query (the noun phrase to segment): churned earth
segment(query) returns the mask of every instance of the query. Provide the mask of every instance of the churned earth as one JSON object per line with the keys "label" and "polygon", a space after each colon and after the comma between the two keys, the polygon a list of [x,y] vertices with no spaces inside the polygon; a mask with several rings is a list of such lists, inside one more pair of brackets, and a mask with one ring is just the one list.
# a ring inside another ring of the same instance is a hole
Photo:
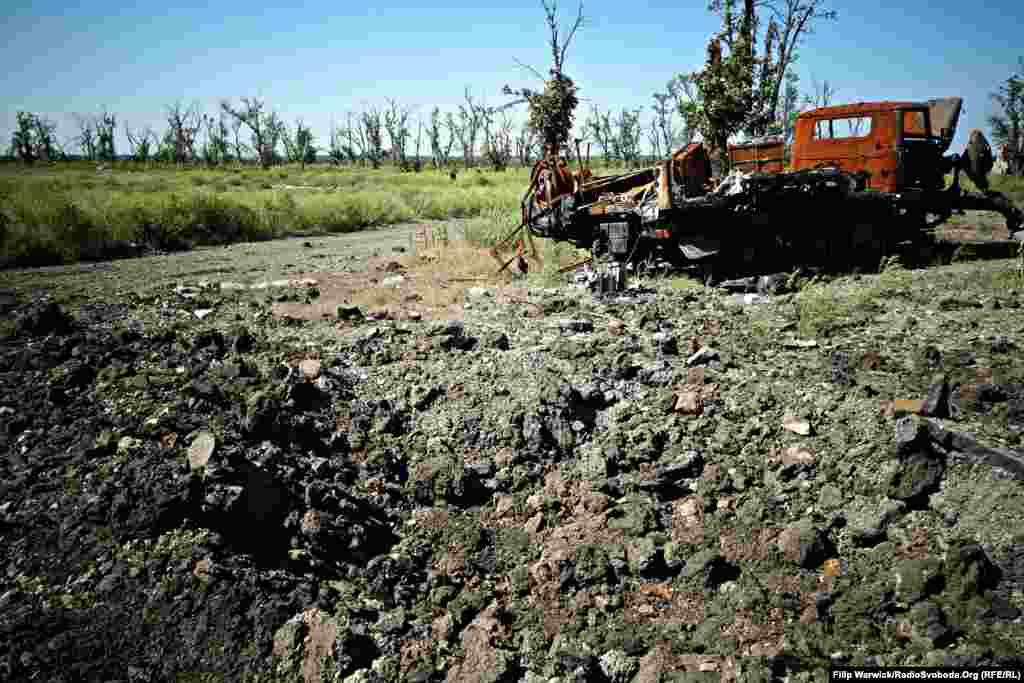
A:
{"label": "churned earth", "polygon": [[1024,666],[1024,310],[1016,260],[976,261],[909,271],[890,261],[881,274],[753,279],[750,292],[708,288],[683,278],[641,280],[627,294],[598,297],[570,285],[540,288],[535,280],[444,278],[444,254],[433,262],[412,251],[407,228],[382,242],[316,237],[96,264],[4,273],[0,310],[0,679],[14,681],[433,681],[654,683],[700,676],[715,680],[824,680],[829,664]]}

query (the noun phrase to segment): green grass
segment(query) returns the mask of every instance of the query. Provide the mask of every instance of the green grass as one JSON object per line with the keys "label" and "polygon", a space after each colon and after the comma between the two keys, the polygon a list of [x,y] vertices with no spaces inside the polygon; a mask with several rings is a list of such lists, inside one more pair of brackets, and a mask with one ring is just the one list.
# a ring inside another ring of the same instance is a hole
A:
{"label": "green grass", "polygon": [[36,266],[115,256],[134,242],[168,250],[229,242],[268,239],[289,234],[341,233],[419,219],[479,218],[471,229],[482,245],[495,238],[487,233],[515,220],[521,196],[528,182],[529,169],[515,169],[500,173],[473,170],[460,172],[454,183],[445,172],[400,173],[396,170],[323,166],[258,169],[184,169],[120,162],[105,172],[88,163],[70,163],[30,168],[17,164],[0,165],[0,266]]}

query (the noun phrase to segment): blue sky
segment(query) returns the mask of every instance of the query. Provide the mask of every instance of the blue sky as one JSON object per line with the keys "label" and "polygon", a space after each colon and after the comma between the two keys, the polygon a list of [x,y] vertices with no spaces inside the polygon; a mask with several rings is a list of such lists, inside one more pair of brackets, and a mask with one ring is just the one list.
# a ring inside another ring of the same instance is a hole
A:
{"label": "blue sky", "polygon": [[[515,65],[514,58],[545,71],[549,60],[541,2],[422,2],[383,0],[367,3],[312,1],[299,10],[284,6],[227,0],[218,3],[78,2],[7,0],[0,11],[0,79],[0,134],[7,143],[19,109],[44,114],[58,122],[61,139],[73,135],[72,113],[95,113],[105,106],[119,116],[118,153],[127,152],[122,123],[164,129],[163,108],[174,101],[196,102],[212,114],[222,99],[261,95],[290,122],[301,116],[325,146],[332,117],[337,121],[366,102],[380,104],[389,96],[411,106],[425,119],[434,106],[453,110],[467,85],[490,105],[502,104],[501,85],[537,86],[537,78]],[[991,0],[983,5],[945,0],[907,4],[869,0],[834,0],[839,21],[822,23],[805,41],[797,66],[802,90],[810,92],[813,79],[830,81],[837,89],[836,100],[917,99],[958,95],[966,100],[955,147],[962,147],[970,128],[983,127],[992,107],[988,94],[1012,72],[1024,50],[1024,5],[1017,0]],[[696,70],[702,65],[706,41],[719,24],[703,2],[624,3],[620,0],[591,0],[583,5],[587,21],[569,50],[566,71],[580,86],[579,120],[590,104],[648,108],[652,94],[676,73]],[[569,24],[577,5],[561,0],[560,15]]]}

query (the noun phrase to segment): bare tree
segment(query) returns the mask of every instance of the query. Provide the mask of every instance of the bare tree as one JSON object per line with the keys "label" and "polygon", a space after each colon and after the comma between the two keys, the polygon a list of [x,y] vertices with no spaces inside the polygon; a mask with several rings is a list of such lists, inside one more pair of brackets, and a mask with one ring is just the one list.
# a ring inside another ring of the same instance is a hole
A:
{"label": "bare tree", "polygon": [[[447,138],[447,145],[442,145],[442,130],[445,126],[445,121],[439,109],[436,106],[431,113],[429,125],[427,131],[429,144],[431,148],[432,164],[435,169],[439,169],[445,166],[449,163],[452,147],[454,146],[455,138],[450,129]],[[451,113],[447,115],[451,119]]]}
{"label": "bare tree", "polygon": [[482,109],[474,100],[469,86],[467,85],[464,92],[465,103],[458,106],[458,126],[450,128],[456,136],[462,151],[465,168],[470,168],[473,164],[474,154],[476,147],[476,143],[482,123],[481,116]]}
{"label": "bare tree", "polygon": [[420,172],[422,168],[422,164],[420,156],[422,138],[423,128],[423,123],[421,119],[417,119],[417,125],[416,148],[414,165],[414,169],[416,172]]}
{"label": "bare tree", "polygon": [[241,140],[242,120],[233,117],[229,117],[228,122],[229,128],[231,132],[231,141],[234,154],[234,159],[236,163],[241,164],[246,152],[246,146]]}
{"label": "bare tree", "polygon": [[805,95],[804,101],[807,106],[811,108],[818,108],[831,106],[837,89],[826,79],[820,82],[812,77],[812,93]]}
{"label": "bare tree", "polygon": [[537,133],[529,123],[529,121],[525,121],[521,125],[517,134],[514,140],[514,144],[516,157],[522,166],[527,166],[536,152],[538,141]]}
{"label": "bare tree", "polygon": [[98,143],[98,132],[96,123],[92,115],[73,114],[79,132],[76,138],[82,156],[91,161],[95,161],[97,157]]}
{"label": "bare tree", "polygon": [[772,0],[764,4],[772,15],[768,29],[770,35],[774,23],[777,40],[777,51],[771,71],[771,85],[768,97],[768,121],[775,121],[779,110],[780,97],[784,96],[783,86],[789,68],[795,59],[796,50],[805,36],[813,34],[814,22],[824,20],[836,20],[837,11],[824,8],[825,0]]}
{"label": "bare tree", "polygon": [[590,116],[584,121],[584,129],[587,134],[600,147],[605,163],[609,163],[616,158],[616,148],[613,144],[614,134],[610,112],[601,110],[597,105],[593,103]]}
{"label": "bare tree", "polygon": [[512,133],[513,122],[509,113],[504,110],[489,109],[481,106],[479,113],[483,138],[483,154],[490,163],[495,171],[502,171],[506,169],[512,157],[513,140]]}
{"label": "bare tree", "polygon": [[155,153],[156,147],[158,140],[156,133],[152,128],[147,126],[137,130],[130,129],[126,123],[125,128],[125,132],[129,145],[130,152],[133,160],[140,162],[147,162]]}
{"label": "bare tree", "polygon": [[386,98],[387,106],[383,113],[383,123],[388,136],[393,160],[404,171],[409,169],[406,151],[406,145],[411,134],[408,127],[408,119],[411,114],[411,108],[401,105],[393,98]]}
{"label": "bare tree", "polygon": [[241,122],[250,132],[251,145],[262,168],[268,168],[279,160],[277,149],[285,130],[284,124],[273,110],[265,111],[265,102],[257,98],[247,98],[243,97],[241,107],[236,108],[226,101],[221,102],[222,111],[229,116]]}

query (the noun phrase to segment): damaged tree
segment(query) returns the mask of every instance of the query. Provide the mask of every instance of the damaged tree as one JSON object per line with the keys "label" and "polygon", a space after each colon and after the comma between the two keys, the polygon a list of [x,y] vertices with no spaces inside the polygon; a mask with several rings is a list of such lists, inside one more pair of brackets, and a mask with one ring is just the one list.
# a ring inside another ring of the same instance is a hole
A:
{"label": "damaged tree", "polygon": [[1011,175],[1024,175],[1024,58],[1020,58],[1017,71],[1005,80],[990,97],[1000,111],[989,116],[988,121],[992,134],[993,142],[1000,147],[1001,156],[1007,165],[1007,172]]}
{"label": "damaged tree", "polygon": [[11,143],[12,155],[22,161],[29,164],[39,161],[47,162],[53,159],[59,154],[56,141],[56,123],[35,114],[27,112],[18,112],[17,117],[18,128],[13,133]]}
{"label": "damaged tree", "polygon": [[137,162],[148,162],[154,154],[158,139],[156,133],[148,126],[133,131],[125,124],[125,132],[129,145],[130,152],[133,160]]}
{"label": "damaged tree", "polygon": [[576,32],[584,24],[583,3],[579,3],[577,15],[564,40],[560,39],[560,27],[557,15],[557,2],[553,0],[549,5],[547,0],[542,0],[548,32],[552,61],[548,79],[543,78],[537,70],[525,65],[519,64],[529,70],[545,83],[543,92],[536,92],[524,87],[517,91],[506,85],[502,91],[507,95],[518,95],[527,101],[529,108],[529,122],[531,127],[538,132],[546,155],[557,155],[559,150],[566,147],[573,124],[575,110],[578,104],[575,84],[564,72],[566,53]]}
{"label": "damaged tree", "polygon": [[250,131],[251,139],[251,145],[262,168],[266,169],[278,161],[277,148],[285,131],[284,124],[279,118],[275,111],[265,111],[265,101],[255,98],[247,98],[243,97],[241,107],[236,108],[226,101],[221,102],[221,107],[223,112],[243,125]]}
{"label": "damaged tree", "polygon": [[757,46],[758,20],[755,0],[744,0],[741,14],[736,17],[735,0],[714,0],[708,8],[722,14],[722,30],[709,40],[704,70],[689,75],[698,92],[700,102],[691,108],[703,137],[716,152],[723,168],[729,168],[728,140],[741,131],[753,137],[782,133],[785,126],[779,119],[779,103],[788,68],[794,59],[795,49],[805,35],[811,33],[814,20],[835,19],[836,12],[823,9],[821,0],[785,0],[781,3],[770,2],[764,5],[772,15],[766,30],[762,55],[758,57]]}

